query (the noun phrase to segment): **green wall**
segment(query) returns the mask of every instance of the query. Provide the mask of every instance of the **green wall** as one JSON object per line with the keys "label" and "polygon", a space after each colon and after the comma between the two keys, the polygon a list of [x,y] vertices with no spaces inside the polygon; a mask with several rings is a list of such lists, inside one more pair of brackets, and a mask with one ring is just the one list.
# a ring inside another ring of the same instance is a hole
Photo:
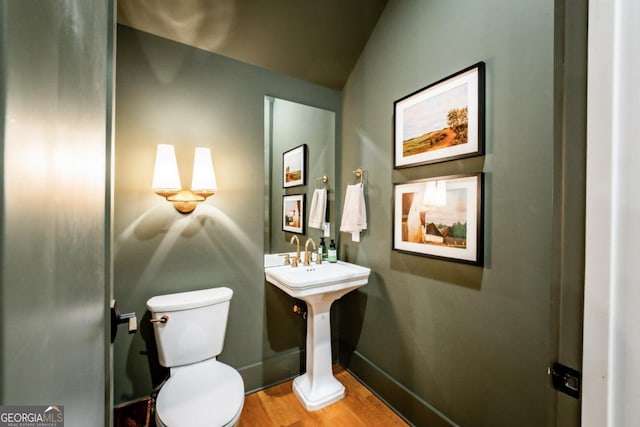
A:
{"label": "green wall", "polygon": [[[219,359],[240,370],[248,391],[299,374],[301,361],[300,351],[304,346],[304,323],[299,317],[290,315],[292,299],[264,282],[263,270],[264,224],[264,176],[263,147],[264,95],[270,95],[334,111],[340,116],[340,93],[121,26],[118,30],[117,52],[114,235],[114,294],[122,311],[137,311],[141,330],[134,336],[120,335],[114,345],[114,399],[116,403],[148,395],[167,373],[158,366],[153,335],[145,305],[147,299],[155,295],[225,285],[234,289],[224,350]],[[189,186],[194,147],[202,145],[211,148],[219,191],[189,215],[182,215],[150,190],[155,151],[157,143],[175,143],[183,186]]]}
{"label": "green wall", "polygon": [[[552,414],[552,394],[547,373],[552,346],[550,341],[553,252],[554,54],[554,1],[397,1],[391,0],[380,19],[343,92],[343,142],[340,151],[343,185],[353,182],[350,172],[359,166],[367,171],[365,189],[370,224],[360,244],[352,243],[348,235],[341,234],[340,257],[372,268],[369,285],[344,297],[340,304],[341,361],[410,419],[420,425],[437,425],[443,420],[462,425],[485,426],[546,426]],[[394,171],[392,149],[393,101],[481,60],[486,63],[486,156]],[[481,171],[485,172],[485,267],[479,267],[392,252],[392,185],[413,179]]]}

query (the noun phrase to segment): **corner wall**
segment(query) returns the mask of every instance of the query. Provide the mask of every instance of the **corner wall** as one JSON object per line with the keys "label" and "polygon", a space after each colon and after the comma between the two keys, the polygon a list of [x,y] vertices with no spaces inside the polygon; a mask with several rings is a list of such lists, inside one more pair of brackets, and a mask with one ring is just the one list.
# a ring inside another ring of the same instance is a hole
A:
{"label": "corner wall", "polygon": [[[367,171],[365,191],[370,224],[360,244],[352,243],[347,233],[340,236],[340,257],[372,268],[369,285],[343,297],[340,306],[341,361],[416,425],[458,424],[480,426],[516,425],[538,426],[550,423],[552,394],[547,373],[553,345],[550,341],[553,256],[554,50],[554,1],[443,1],[427,2],[390,0],[344,90],[342,147],[338,150],[344,186],[353,182],[351,171],[360,166]],[[486,62],[486,156],[398,170],[393,170],[393,102],[399,98],[479,61]],[[392,185],[414,179],[480,171],[485,172],[485,267],[477,267],[392,252]]]}

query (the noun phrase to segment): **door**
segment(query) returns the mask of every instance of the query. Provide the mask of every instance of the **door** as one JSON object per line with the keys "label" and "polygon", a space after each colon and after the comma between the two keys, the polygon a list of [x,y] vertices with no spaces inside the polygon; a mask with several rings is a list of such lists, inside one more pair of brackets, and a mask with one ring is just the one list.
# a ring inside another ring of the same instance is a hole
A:
{"label": "door", "polygon": [[640,380],[640,340],[638,332],[640,328],[640,293],[638,283],[638,261],[640,257],[640,228],[636,225],[640,214],[640,192],[637,187],[640,180],[640,148],[637,126],[640,110],[640,29],[637,24],[640,19],[640,5],[637,0],[590,0],[589,5],[589,93],[588,116],[586,257],[584,339],[584,404],[582,410],[584,426],[636,426],[640,415],[640,392],[637,385]]}
{"label": "door", "polygon": [[113,30],[113,3],[96,0],[49,1],[2,1],[0,9],[0,131],[1,138],[0,215],[0,405],[56,406],[62,410],[67,425],[98,425],[109,422],[105,404],[105,391],[109,375],[106,316],[108,304],[109,226],[106,170],[108,161],[110,84],[109,57],[109,35]]}

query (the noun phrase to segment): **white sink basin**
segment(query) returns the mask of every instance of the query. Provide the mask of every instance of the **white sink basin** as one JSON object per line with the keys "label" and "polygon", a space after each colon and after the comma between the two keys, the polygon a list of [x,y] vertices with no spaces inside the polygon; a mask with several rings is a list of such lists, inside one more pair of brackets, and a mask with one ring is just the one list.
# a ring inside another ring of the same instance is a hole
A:
{"label": "white sink basin", "polygon": [[332,374],[331,361],[330,307],[334,301],[350,291],[367,284],[370,272],[368,268],[340,261],[334,263],[324,262],[320,264],[313,263],[309,266],[300,265],[296,267],[281,265],[270,267],[265,255],[265,274],[267,281],[279,288],[290,296],[304,300],[307,304],[306,372],[294,379],[292,387],[295,395],[308,411],[318,410],[342,399],[345,394],[345,388]]}
{"label": "white sink basin", "polygon": [[341,261],[334,263],[324,262],[320,264],[313,263],[309,266],[300,265],[296,268],[289,265],[265,268],[265,274],[267,281],[278,287],[292,297],[303,299],[314,295],[340,292],[341,295],[334,296],[335,299],[354,289],[367,284],[370,272],[369,268]]}

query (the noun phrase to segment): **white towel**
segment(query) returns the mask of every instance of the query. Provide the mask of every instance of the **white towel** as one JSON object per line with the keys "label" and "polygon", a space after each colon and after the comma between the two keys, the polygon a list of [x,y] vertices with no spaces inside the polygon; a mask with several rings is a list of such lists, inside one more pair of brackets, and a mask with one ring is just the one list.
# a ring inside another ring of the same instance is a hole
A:
{"label": "white towel", "polygon": [[352,232],[352,241],[360,241],[359,236],[361,231],[367,228],[366,210],[364,197],[363,184],[359,183],[360,184],[348,185],[347,187],[340,230],[344,232]]}
{"label": "white towel", "polygon": [[320,229],[325,221],[326,215],[327,193],[326,189],[315,189],[312,198],[310,209],[308,226],[311,228],[315,228]]}

